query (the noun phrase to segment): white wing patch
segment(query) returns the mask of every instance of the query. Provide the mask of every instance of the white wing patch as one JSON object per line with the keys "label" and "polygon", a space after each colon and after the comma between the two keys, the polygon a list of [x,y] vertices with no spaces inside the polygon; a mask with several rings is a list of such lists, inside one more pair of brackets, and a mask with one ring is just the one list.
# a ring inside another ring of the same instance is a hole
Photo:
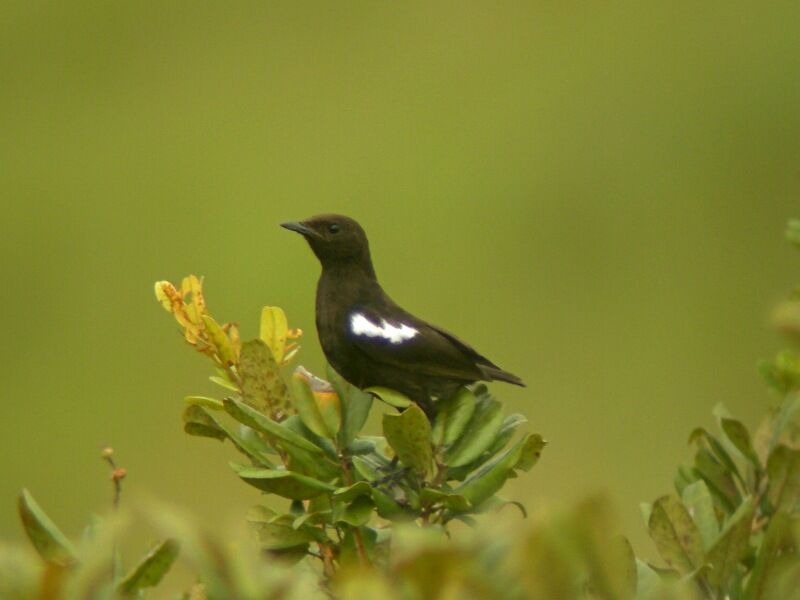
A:
{"label": "white wing patch", "polygon": [[393,344],[398,344],[414,337],[418,334],[418,330],[405,324],[401,323],[399,327],[388,323],[385,319],[381,319],[380,325],[375,324],[361,313],[355,313],[351,315],[350,322],[351,330],[354,335],[363,335],[371,338],[380,337],[387,340]]}

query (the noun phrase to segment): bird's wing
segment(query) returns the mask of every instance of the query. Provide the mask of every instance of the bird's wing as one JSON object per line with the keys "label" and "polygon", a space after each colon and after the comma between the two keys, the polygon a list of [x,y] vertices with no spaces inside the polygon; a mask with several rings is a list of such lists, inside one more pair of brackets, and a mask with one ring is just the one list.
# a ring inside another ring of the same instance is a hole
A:
{"label": "bird's wing", "polygon": [[490,365],[488,361],[455,337],[403,311],[390,311],[393,316],[383,316],[381,311],[364,308],[352,310],[346,323],[348,339],[371,360],[384,364],[399,367],[413,373],[464,381],[474,381],[486,378],[485,372],[476,364],[476,357]]}
{"label": "bird's wing", "polygon": [[525,385],[521,378],[509,372],[504,370],[470,346],[451,333],[441,328],[432,325],[428,325],[450,341],[464,353],[472,358],[473,363],[481,372],[485,380],[498,380],[524,387]]}

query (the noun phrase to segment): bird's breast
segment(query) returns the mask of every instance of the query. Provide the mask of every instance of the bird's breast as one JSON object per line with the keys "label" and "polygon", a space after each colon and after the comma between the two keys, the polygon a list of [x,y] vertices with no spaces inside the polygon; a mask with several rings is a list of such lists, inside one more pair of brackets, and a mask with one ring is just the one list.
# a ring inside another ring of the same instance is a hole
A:
{"label": "bird's breast", "polygon": [[316,313],[316,325],[321,346],[328,362],[336,371],[351,383],[358,385],[355,374],[350,372],[359,361],[361,357],[350,336],[348,326],[350,316],[356,303],[353,299],[343,297],[342,293],[337,293],[336,289],[329,286],[320,285],[317,292]]}

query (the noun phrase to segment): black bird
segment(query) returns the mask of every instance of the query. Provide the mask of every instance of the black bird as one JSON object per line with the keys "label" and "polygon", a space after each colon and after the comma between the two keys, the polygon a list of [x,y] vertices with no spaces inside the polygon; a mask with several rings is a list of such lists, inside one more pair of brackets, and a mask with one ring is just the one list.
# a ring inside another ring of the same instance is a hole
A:
{"label": "black bird", "polygon": [[452,334],[409,313],[397,305],[384,291],[377,280],[371,259],[367,237],[363,229],[355,220],[341,215],[327,214],[312,217],[304,221],[283,223],[282,227],[302,234],[321,263],[322,271],[317,287],[316,300],[316,323],[322,348],[329,363],[346,381],[362,389],[374,386],[382,386],[401,392],[421,406],[431,418],[434,413],[432,398],[447,398],[461,386],[481,380],[488,381],[497,380],[524,386],[520,378],[503,370]]}

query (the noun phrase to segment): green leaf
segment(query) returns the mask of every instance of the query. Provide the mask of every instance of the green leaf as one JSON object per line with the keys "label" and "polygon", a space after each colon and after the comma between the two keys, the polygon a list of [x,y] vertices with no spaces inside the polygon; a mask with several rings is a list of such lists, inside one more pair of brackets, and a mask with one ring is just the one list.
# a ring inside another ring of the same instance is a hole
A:
{"label": "green leaf", "polygon": [[444,455],[445,464],[454,467],[467,464],[476,459],[491,446],[499,432],[503,422],[500,402],[492,399],[487,399],[478,403],[467,426],[462,435]]}
{"label": "green leaf", "polygon": [[528,422],[527,418],[517,412],[504,418],[500,429],[494,441],[487,451],[490,455],[500,451],[510,440],[518,427]]}
{"label": "green leaf", "polygon": [[378,469],[383,465],[373,459],[360,456],[353,456],[351,460],[355,469],[361,477],[368,481],[373,481],[381,478],[383,476]]}
{"label": "green leaf", "polygon": [[754,510],[752,501],[749,497],[727,521],[721,533],[708,552],[707,559],[711,567],[706,576],[708,582],[714,589],[723,594],[730,589],[731,578],[735,573],[738,565],[748,551],[748,546],[751,529],[751,523]]}
{"label": "green leaf", "polygon": [[255,506],[248,513],[246,519],[257,531],[260,545],[266,550],[274,551],[287,550],[300,547],[304,551],[308,543],[325,537],[321,529],[302,524],[298,529],[293,526],[295,518],[288,514],[281,514],[262,506]]}
{"label": "green leaf", "polygon": [[279,495],[285,498],[296,500],[306,500],[327,492],[331,492],[335,490],[334,486],[318,480],[295,472],[270,469],[262,469],[237,465],[232,465],[238,476],[244,481],[260,490]]}
{"label": "green leaf", "polygon": [[190,405],[196,405],[205,408],[220,411],[225,409],[222,401],[217,399],[203,396],[185,396],[184,401]]}
{"label": "green leaf", "polygon": [[430,488],[424,488],[420,494],[420,500],[424,506],[432,506],[436,504],[441,505],[454,512],[460,513],[468,511],[472,506],[468,500],[460,494],[448,493]]}
{"label": "green leaf", "polygon": [[656,571],[643,561],[636,559],[637,581],[636,594],[635,596],[636,600],[657,600],[666,597],[666,585]]}
{"label": "green leaf", "polygon": [[349,448],[364,426],[369,415],[373,401],[374,396],[346,383],[328,364],[327,369],[328,378],[341,400],[342,418],[342,424],[339,433],[339,444],[341,448]]}
{"label": "green leaf", "polygon": [[414,403],[401,393],[384,387],[371,387],[364,390],[376,397],[385,403],[396,408],[403,409],[410,406]]}
{"label": "green leaf", "polygon": [[753,447],[749,432],[745,426],[740,421],[730,418],[720,418],[721,426],[726,436],[730,441],[743,456],[752,463],[755,468],[760,468],[760,463]]}
{"label": "green leaf", "polygon": [[485,465],[470,477],[454,491],[464,497],[473,505],[478,505],[496,493],[513,473],[515,469],[529,470],[535,465],[546,443],[539,434],[528,434],[503,454]]}
{"label": "green leaf", "polygon": [[537,464],[543,450],[547,443],[540,434],[530,434],[522,439],[523,443],[521,447],[519,457],[512,468],[527,471]]}
{"label": "green leaf", "polygon": [[769,582],[773,579],[777,564],[781,556],[790,551],[793,544],[790,527],[791,519],[789,514],[785,510],[780,510],[772,516],[764,538],[760,546],[753,569],[745,587],[744,600],[767,600],[766,590]]}
{"label": "green leaf", "polygon": [[682,494],[685,488],[692,483],[700,479],[700,476],[696,469],[693,468],[686,465],[679,465],[675,478],[674,483],[675,488],[678,494]]}
{"label": "green leaf", "polygon": [[527,423],[527,419],[518,414],[514,414],[505,418],[499,432],[498,432],[489,448],[476,459],[467,464],[456,467],[449,467],[447,470],[447,481],[453,480],[462,481],[472,473],[494,457],[507,446],[508,442],[512,439],[515,431],[522,424]]}
{"label": "green leaf", "polygon": [[287,388],[280,374],[280,370],[268,346],[259,338],[242,343],[238,367],[241,380],[242,398],[245,403],[262,413],[267,414],[277,419],[292,412],[291,402]]}
{"label": "green leaf", "polygon": [[223,440],[227,438],[242,453],[261,466],[270,468],[274,466],[268,455],[275,452],[246,425],[240,425],[238,431],[198,405],[191,405],[184,411],[185,431],[189,434]]}
{"label": "green leaf", "polygon": [[278,307],[266,306],[262,308],[260,323],[260,338],[269,348],[276,363],[279,364],[283,361],[286,344],[288,329],[288,324],[284,311]]}
{"label": "green leaf", "polygon": [[233,445],[242,453],[259,465],[267,468],[271,468],[275,465],[269,456],[274,451],[260,438],[251,429],[244,425],[240,425],[238,431],[224,423],[215,419],[218,425],[224,432]]}
{"label": "green leaf", "polygon": [[717,438],[702,427],[698,427],[690,434],[689,443],[695,442],[702,449],[701,441],[705,441],[707,446],[717,461],[721,463],[726,471],[740,480],[743,481],[737,466],[724,447]]}
{"label": "green leaf", "polygon": [[721,503],[726,512],[732,513],[741,502],[741,496],[731,474],[722,463],[717,460],[707,448],[700,448],[695,455],[695,468],[708,485],[710,490]]}
{"label": "green leaf", "polygon": [[167,539],[156,546],[140,561],[138,565],[125,576],[119,583],[117,587],[118,592],[124,595],[130,595],[146,588],[154,587],[159,584],[163,577],[169,570],[177,557],[179,552],[179,545],[175,540]]}
{"label": "green leaf", "polygon": [[715,512],[712,498],[707,486],[704,481],[700,480],[693,483],[684,488],[682,495],[682,500],[689,512],[699,531],[703,541],[703,546],[706,550],[710,548],[719,534],[719,524]]}
{"label": "green leaf", "polygon": [[431,471],[432,461],[431,430],[430,423],[425,413],[414,403],[399,414],[391,414],[387,413],[383,415],[383,431],[388,442],[404,465],[426,475]]}
{"label": "green leaf", "polygon": [[230,340],[225,332],[219,324],[209,314],[203,314],[202,318],[208,337],[215,349],[224,366],[235,364],[235,355]]}
{"label": "green leaf", "polygon": [[455,395],[437,404],[437,413],[433,428],[433,439],[435,445],[451,445],[462,435],[474,412],[476,405],[476,399],[472,391],[467,388],[461,388]]}
{"label": "green leaf", "polygon": [[385,519],[395,521],[406,521],[416,518],[417,514],[413,511],[399,504],[395,499],[385,492],[376,488],[372,488],[371,492],[371,496],[379,516]]}
{"label": "green leaf", "polygon": [[[364,550],[366,551],[367,556],[370,561],[374,560],[374,555],[378,538],[378,531],[368,526],[363,526],[359,527],[347,527],[340,545],[339,562],[343,565],[354,565],[359,564],[360,560],[358,546],[354,533],[357,529],[360,532]],[[377,598],[381,600],[397,600],[395,595],[389,593],[376,596],[369,595],[358,597],[357,600],[370,600],[373,598]],[[350,596],[341,595],[337,593],[336,600],[351,600]],[[363,579],[367,572],[360,570],[354,578]],[[354,577],[347,577],[340,580],[351,579]]]}
{"label": "green leaf", "polygon": [[705,564],[705,553],[703,549],[703,541],[697,528],[683,504],[675,497],[669,495],[659,498],[653,505],[649,523],[649,532],[663,560],[670,566],[683,575],[691,573]]}
{"label": "green leaf", "polygon": [[293,373],[293,380],[305,379],[321,419],[329,434],[329,439],[335,439],[341,427],[342,421],[342,404],[339,394],[331,383],[315,376],[300,365]]}
{"label": "green leaf", "polygon": [[498,512],[508,506],[512,506],[518,510],[523,518],[527,518],[528,514],[527,510],[521,502],[509,500],[498,495],[494,495],[486,500],[482,501],[479,505],[472,507],[471,512],[478,514],[482,514],[491,511]]}
{"label": "green leaf", "polygon": [[374,505],[372,499],[368,496],[361,495],[357,497],[350,503],[341,501],[335,503],[332,520],[335,522],[345,523],[354,527],[360,527],[368,523],[374,509]]}
{"label": "green leaf", "polygon": [[27,489],[23,489],[18,500],[18,511],[27,536],[41,558],[49,563],[61,566],[69,566],[77,562],[73,545],[51,520],[41,508]]}
{"label": "green leaf", "polygon": [[293,374],[291,379],[295,402],[295,406],[302,421],[308,428],[317,435],[324,438],[333,439],[334,435],[323,418],[316,401],[305,371],[302,367],[298,367]]}
{"label": "green leaf", "polygon": [[361,496],[370,496],[372,487],[365,481],[360,481],[349,486],[337,489],[333,494],[334,499],[345,503],[350,502]]}
{"label": "green leaf", "polygon": [[319,436],[306,427],[298,415],[293,415],[281,422],[281,426],[293,431],[301,436],[305,439],[323,450],[326,455],[331,461],[335,461],[338,473],[339,469],[339,461],[337,451],[331,440]]}
{"label": "green leaf", "polygon": [[238,400],[227,397],[224,401],[225,410],[236,420],[258,431],[315,454],[322,454],[323,450],[300,435]]}
{"label": "green leaf", "polygon": [[185,408],[183,414],[184,430],[187,434],[200,437],[206,437],[219,440],[225,440],[226,434],[203,408],[198,405],[192,404]]}
{"label": "green leaf", "polygon": [[332,514],[332,510],[329,509],[325,510],[305,513],[295,518],[292,524],[293,529],[298,529],[307,523],[317,524],[327,522],[327,517]]}
{"label": "green leaf", "polygon": [[800,449],[791,449],[781,444],[776,447],[770,455],[767,464],[767,471],[769,478],[769,487],[767,493],[767,498],[774,511],[785,510],[791,513],[795,511],[800,500]]}
{"label": "green leaf", "polygon": [[240,392],[239,388],[234,384],[229,381],[225,378],[220,376],[210,376],[209,380],[219,386],[225,389],[236,393]]}

